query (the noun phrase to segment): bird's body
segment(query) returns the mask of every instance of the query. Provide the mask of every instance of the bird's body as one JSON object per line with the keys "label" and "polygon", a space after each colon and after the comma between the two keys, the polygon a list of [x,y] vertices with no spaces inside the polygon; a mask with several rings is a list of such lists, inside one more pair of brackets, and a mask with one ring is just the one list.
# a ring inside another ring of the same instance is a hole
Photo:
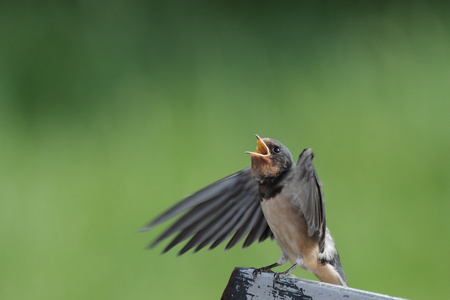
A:
{"label": "bird's body", "polygon": [[277,262],[269,266],[254,270],[255,277],[259,272],[270,271],[274,267],[282,265],[289,260],[294,265],[281,275],[288,273],[297,266],[315,274],[318,279],[324,282],[347,286],[347,282],[334,241],[326,225],[325,205],[323,197],[322,186],[312,163],[313,155],[311,149],[305,149],[300,155],[296,165],[288,149],[278,141],[266,138],[261,140],[257,135],[257,152],[249,152],[252,159],[251,168],[245,169],[208,186],[174,206],[143,229],[146,230],[183,212],[188,211],[153,243],[152,247],[175,232],[180,232],[163,252],[167,251],[177,244],[192,236],[191,240],[180,250],[181,255],[195,246],[195,252],[210,244],[210,250],[233,235],[225,249],[231,248],[247,234],[243,247],[246,247],[256,240],[263,241],[268,237],[275,238],[281,250],[281,257]]}
{"label": "bird's body", "polygon": [[340,279],[340,276],[334,268],[330,268],[327,263],[323,263],[326,259],[337,255],[335,248],[334,242],[328,229],[326,230],[324,250],[321,254],[316,236],[308,236],[308,225],[299,207],[292,201],[286,201],[286,199],[292,199],[282,191],[280,194],[269,199],[261,199],[261,205],[264,216],[269,226],[282,253],[281,259],[276,264],[281,265],[288,261],[310,272],[314,273],[319,280],[330,283],[342,285],[347,285],[346,280]]}

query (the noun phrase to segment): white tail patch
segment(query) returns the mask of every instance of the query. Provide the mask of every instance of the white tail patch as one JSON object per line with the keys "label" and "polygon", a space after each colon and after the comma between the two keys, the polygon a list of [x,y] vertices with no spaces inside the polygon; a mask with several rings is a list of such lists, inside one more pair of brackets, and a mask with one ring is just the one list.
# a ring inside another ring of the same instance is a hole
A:
{"label": "white tail patch", "polygon": [[319,259],[329,261],[333,259],[337,254],[337,249],[336,251],[335,243],[328,228],[327,227],[326,232],[324,248],[324,252],[319,254]]}

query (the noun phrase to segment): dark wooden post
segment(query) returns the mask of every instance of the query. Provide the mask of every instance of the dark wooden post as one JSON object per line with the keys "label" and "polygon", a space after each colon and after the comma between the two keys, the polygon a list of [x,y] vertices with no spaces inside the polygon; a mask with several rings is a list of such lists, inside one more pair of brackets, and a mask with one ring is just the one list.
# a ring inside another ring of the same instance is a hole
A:
{"label": "dark wooden post", "polygon": [[254,269],[250,268],[236,267],[233,272],[221,298],[222,300],[235,299],[255,299],[293,299],[310,300],[333,299],[349,299],[370,300],[402,299],[385,295],[330,284],[287,276],[282,277],[274,286],[274,273],[263,273],[259,275],[255,279],[252,273]]}

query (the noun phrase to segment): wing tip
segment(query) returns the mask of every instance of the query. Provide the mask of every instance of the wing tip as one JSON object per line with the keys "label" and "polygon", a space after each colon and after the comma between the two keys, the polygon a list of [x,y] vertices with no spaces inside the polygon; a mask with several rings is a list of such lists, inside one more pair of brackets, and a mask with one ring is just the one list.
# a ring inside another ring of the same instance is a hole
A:
{"label": "wing tip", "polygon": [[161,217],[163,216],[161,216],[156,219],[148,223],[137,232],[145,232],[158,225],[164,222],[166,220]]}
{"label": "wing tip", "polygon": [[300,153],[299,158],[304,157],[304,156],[307,157],[311,156],[311,159],[314,158],[314,154],[312,150],[312,148],[306,148]]}
{"label": "wing tip", "polygon": [[145,232],[152,228],[153,227],[146,226],[144,227],[143,227],[136,232],[139,233]]}

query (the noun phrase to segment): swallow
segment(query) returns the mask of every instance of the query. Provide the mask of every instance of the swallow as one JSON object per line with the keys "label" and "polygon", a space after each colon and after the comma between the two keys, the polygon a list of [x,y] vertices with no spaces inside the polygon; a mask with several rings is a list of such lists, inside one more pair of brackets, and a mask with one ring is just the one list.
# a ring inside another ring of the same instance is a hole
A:
{"label": "swallow", "polygon": [[257,142],[256,152],[247,152],[251,157],[251,166],[213,183],[179,202],[140,230],[145,231],[166,221],[184,213],[148,247],[152,248],[171,235],[177,234],[162,252],[165,253],[178,244],[190,238],[179,251],[179,256],[192,249],[195,253],[208,245],[211,250],[229,238],[225,249],[230,249],[245,237],[242,248],[246,248],[257,240],[261,242],[269,238],[275,239],[281,250],[281,256],[278,261],[268,266],[255,269],[253,273],[255,277],[262,272],[272,272],[272,268],[283,265],[289,260],[292,266],[284,272],[275,272],[274,283],[282,276],[289,274],[295,267],[300,267],[314,274],[320,281],[337,285],[349,286],[334,241],[326,224],[325,205],[322,186],[312,162],[314,156],[312,150],[308,148],[301,151],[296,165],[290,152],[282,143],[270,138],[261,138],[256,134]]}

